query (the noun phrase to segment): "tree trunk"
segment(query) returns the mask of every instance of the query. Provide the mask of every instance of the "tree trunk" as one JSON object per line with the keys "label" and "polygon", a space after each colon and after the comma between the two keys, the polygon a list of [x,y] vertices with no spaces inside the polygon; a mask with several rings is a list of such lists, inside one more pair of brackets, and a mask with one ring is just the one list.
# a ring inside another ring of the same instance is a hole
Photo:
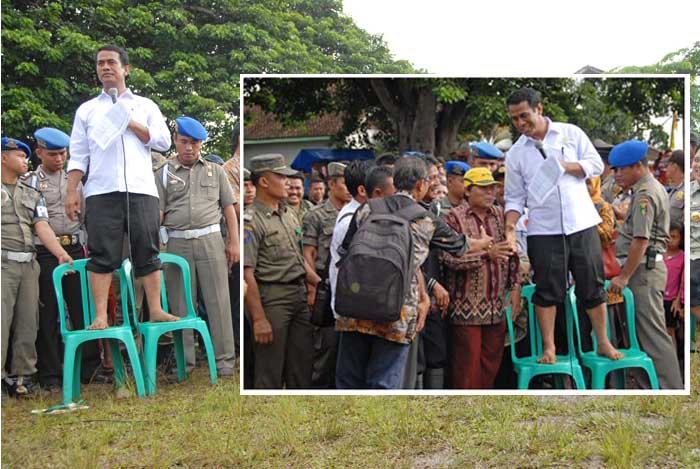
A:
{"label": "tree trunk", "polygon": [[435,129],[436,141],[435,155],[449,159],[449,155],[456,150],[458,146],[457,139],[458,133],[462,123],[467,115],[467,109],[466,102],[459,102],[452,104],[444,104],[437,120],[437,128]]}

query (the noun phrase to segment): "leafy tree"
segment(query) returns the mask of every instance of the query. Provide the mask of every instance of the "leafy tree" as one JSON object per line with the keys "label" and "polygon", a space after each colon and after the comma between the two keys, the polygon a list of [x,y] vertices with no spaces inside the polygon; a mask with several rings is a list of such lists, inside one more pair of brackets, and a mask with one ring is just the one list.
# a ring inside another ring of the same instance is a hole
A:
{"label": "leafy tree", "polygon": [[126,48],[131,60],[131,72],[126,84],[135,92],[153,99],[171,124],[179,115],[189,115],[205,122],[211,136],[204,150],[227,156],[231,154],[231,133],[238,114],[239,73],[404,73],[414,71],[408,61],[394,61],[381,36],[369,34],[356,26],[351,18],[343,14],[341,0],[180,0],[150,1],[118,0],[2,1],[2,125],[4,134],[29,140],[36,128],[49,125],[70,133],[76,106],[99,92],[94,63],[95,50],[102,44],[113,43]]}
{"label": "leafy tree", "polygon": [[[353,78],[335,79],[301,78],[281,79],[263,77],[244,80],[245,104],[258,104],[288,125],[297,125],[321,112],[334,112],[342,115],[345,124],[335,139],[337,146],[347,146],[347,137],[353,134],[352,145],[362,147],[371,144],[363,136],[370,125],[379,130],[380,147],[396,148],[400,151],[412,150],[429,151],[445,157],[457,149],[459,141],[493,138],[501,129],[510,127],[510,120],[504,100],[511,91],[523,86],[530,86],[541,91],[546,115],[554,120],[575,123],[587,131],[592,138],[599,137],[615,143],[631,137],[645,138],[658,145],[667,142],[667,136],[653,120],[653,116],[668,115],[675,110],[682,114],[682,81],[677,79],[632,79],[608,78],[579,80],[567,79],[433,78]],[[518,134],[511,128],[512,135]]]}
{"label": "leafy tree", "polygon": [[691,110],[690,121],[691,129],[700,133],[700,41],[694,43],[692,46],[672,52],[663,57],[658,63],[644,66],[629,66],[621,67],[611,70],[611,73],[641,73],[650,74],[654,73],[665,74],[689,74],[691,79],[690,94],[690,106]]}

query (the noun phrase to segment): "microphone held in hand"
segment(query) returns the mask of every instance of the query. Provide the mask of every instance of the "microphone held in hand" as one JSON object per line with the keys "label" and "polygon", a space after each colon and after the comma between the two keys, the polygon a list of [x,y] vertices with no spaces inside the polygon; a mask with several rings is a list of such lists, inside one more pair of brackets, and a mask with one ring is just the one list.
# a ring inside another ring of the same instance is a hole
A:
{"label": "microphone held in hand", "polygon": [[118,92],[117,88],[109,88],[108,91],[108,93],[112,100],[113,104],[116,103],[118,94]]}
{"label": "microphone held in hand", "polygon": [[547,160],[547,156],[544,150],[543,144],[541,141],[537,140],[535,142],[535,146],[543,158],[543,159]]}

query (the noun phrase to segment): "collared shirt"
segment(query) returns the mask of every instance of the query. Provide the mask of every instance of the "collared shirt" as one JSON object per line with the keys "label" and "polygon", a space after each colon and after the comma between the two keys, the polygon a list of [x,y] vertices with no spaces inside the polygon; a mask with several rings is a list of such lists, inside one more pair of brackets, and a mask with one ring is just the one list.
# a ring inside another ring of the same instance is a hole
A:
{"label": "collared shirt", "polygon": [[35,252],[35,247],[32,227],[39,221],[48,221],[48,213],[43,196],[40,192],[18,180],[16,184],[2,184],[0,188],[1,194],[1,233],[2,249],[17,252]]}
{"label": "collared shirt", "polygon": [[[110,96],[103,91],[100,95],[82,104],[77,110],[71,134],[70,147],[70,157],[66,171],[78,170],[89,173],[84,189],[85,197],[113,192],[126,192],[128,186],[128,192],[158,196],[153,176],[150,150],[165,151],[169,149],[171,144],[170,132],[157,105],[149,99],[135,95],[128,89],[117,99],[130,109],[132,119],[148,128],[150,139],[145,145],[129,128],[103,151],[89,135],[91,131],[108,111],[113,104]],[[125,159],[126,161],[126,186],[125,181]],[[127,155],[124,159],[124,149]]]}
{"label": "collared shirt", "polygon": [[690,184],[690,250],[690,260],[695,260],[700,259],[700,182],[693,180]]}
{"label": "collared shirt", "polygon": [[290,283],[303,278],[306,274],[301,245],[301,228],[295,215],[280,203],[278,210],[274,210],[261,202],[256,198],[244,213],[244,267],[254,268],[254,276],[258,282],[273,283]]}
{"label": "collared shirt", "polygon": [[[418,276],[421,272],[417,266],[415,271],[411,278],[410,288],[405,297],[399,320],[392,322],[380,322],[356,319],[337,315],[336,324],[336,330],[346,332],[357,332],[377,336],[390,341],[406,344],[410,344],[416,336],[417,314],[417,308],[419,297]],[[421,266],[428,256],[429,244],[435,230],[433,218],[428,213],[411,221],[411,232],[413,243],[413,265]],[[403,193],[398,193],[388,197],[391,204],[399,209],[415,202],[409,194]],[[366,204],[356,211],[354,225],[359,226],[371,213],[370,205]],[[353,225],[347,230],[352,231]]]}
{"label": "collared shirt", "polygon": [[651,174],[647,173],[632,186],[632,198],[624,221],[619,231],[619,235],[616,241],[616,257],[625,259],[629,253],[630,244],[634,238],[641,238],[649,240],[649,246],[655,248],[658,253],[664,253],[669,239],[669,212],[668,197],[664,188]]}
{"label": "collared shirt", "polygon": [[570,124],[552,122],[547,118],[548,129],[543,142],[545,150],[549,157],[556,157],[566,162],[575,162],[580,164],[586,176],[581,178],[568,174],[563,174],[558,183],[558,189],[553,190],[545,200],[539,203],[528,196],[530,184],[544,162],[543,158],[535,146],[535,140],[524,135],[519,138],[510,150],[506,159],[506,175],[505,188],[506,212],[513,210],[522,214],[526,205],[529,209],[528,235],[551,235],[562,234],[562,218],[563,220],[563,234],[569,235],[597,225],[601,220],[589,196],[585,179],[600,175],[603,170],[603,162],[587,136],[580,128]]}
{"label": "collared shirt", "polygon": [[232,189],[235,198],[234,203],[235,204],[239,203],[240,191],[240,158],[237,152],[228,160],[222,165]]}
{"label": "collared shirt", "polygon": [[684,204],[685,200],[684,183],[679,184],[679,185],[671,187],[668,193],[669,197],[670,215],[670,219],[672,223],[674,222],[678,224],[684,224]]}
{"label": "collared shirt", "polygon": [[329,267],[329,278],[332,296],[331,303],[332,309],[335,314],[335,294],[337,282],[338,269],[336,265],[340,259],[340,255],[338,251],[344,239],[349,227],[352,217],[361,205],[354,197],[350,202],[343,207],[338,214],[332,236],[330,248],[330,253],[331,259]]}
{"label": "collared shirt", "polygon": [[[48,213],[49,223],[56,236],[78,234],[80,230],[80,220],[73,221],[67,216],[64,206],[68,175],[64,170],[49,173],[40,164],[36,171],[29,173],[23,178],[27,185],[41,192],[44,197]],[[84,213],[84,203],[82,182],[79,182],[77,189],[81,203],[81,213]]]}
{"label": "collared shirt", "polygon": [[325,270],[329,255],[330,250],[330,246],[336,219],[339,211],[332,203],[330,199],[321,205],[313,208],[304,215],[302,226],[303,234],[303,246],[312,246],[316,248],[315,269],[316,273],[320,274]]}
{"label": "collared shirt", "polygon": [[180,230],[186,230],[203,228],[220,222],[224,208],[233,204],[233,195],[225,174],[221,167],[214,163],[209,162],[200,157],[189,167],[181,164],[178,160],[168,162],[156,174],[156,185],[158,192],[160,209],[164,215],[162,225],[169,229]]}

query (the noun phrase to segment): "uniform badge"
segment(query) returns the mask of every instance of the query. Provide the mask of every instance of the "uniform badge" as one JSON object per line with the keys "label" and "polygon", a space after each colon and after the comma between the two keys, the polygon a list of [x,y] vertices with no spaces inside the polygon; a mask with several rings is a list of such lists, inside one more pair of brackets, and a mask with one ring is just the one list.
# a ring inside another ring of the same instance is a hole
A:
{"label": "uniform badge", "polygon": [[641,215],[646,216],[647,213],[648,201],[647,199],[643,199],[639,201],[639,205],[640,213]]}
{"label": "uniform badge", "polygon": [[700,212],[692,212],[690,216],[691,223],[692,222],[696,223],[700,222]]}
{"label": "uniform badge", "polygon": [[676,200],[681,201],[683,200],[684,196],[684,191],[680,190],[675,195]]}
{"label": "uniform badge", "polygon": [[44,182],[41,182],[39,186],[39,190],[43,191],[47,189],[48,189],[48,183]]}
{"label": "uniform badge", "polygon": [[252,241],[253,237],[253,233],[252,235],[253,230],[251,225],[244,225],[244,244],[247,244]]}

